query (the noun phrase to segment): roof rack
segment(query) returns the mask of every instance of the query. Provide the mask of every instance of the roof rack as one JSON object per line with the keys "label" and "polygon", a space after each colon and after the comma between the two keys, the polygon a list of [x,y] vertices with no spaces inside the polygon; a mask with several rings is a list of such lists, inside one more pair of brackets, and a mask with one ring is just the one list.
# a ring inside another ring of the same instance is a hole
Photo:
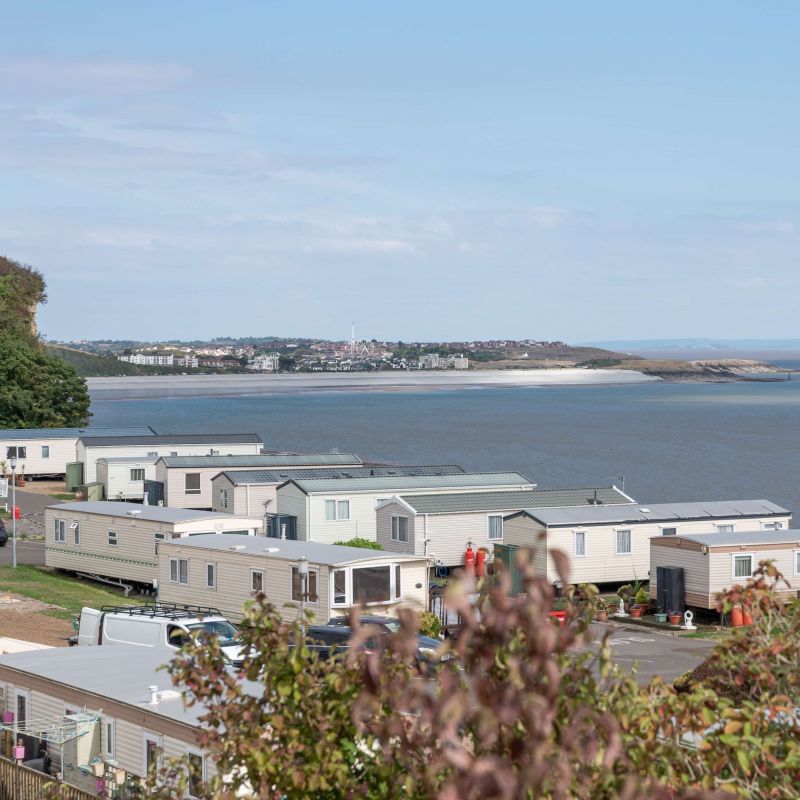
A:
{"label": "roof rack", "polygon": [[139,606],[125,606],[103,605],[99,610],[104,613],[126,614],[131,616],[156,618],[181,619],[205,616],[223,616],[218,608],[163,602],[149,602]]}

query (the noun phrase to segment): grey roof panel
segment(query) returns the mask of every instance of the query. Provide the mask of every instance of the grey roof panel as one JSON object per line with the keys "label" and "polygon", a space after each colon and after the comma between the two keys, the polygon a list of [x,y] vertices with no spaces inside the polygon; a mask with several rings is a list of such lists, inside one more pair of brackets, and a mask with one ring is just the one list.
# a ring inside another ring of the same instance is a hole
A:
{"label": "grey roof panel", "polygon": [[229,551],[235,548],[236,552],[286,560],[295,561],[304,555],[311,564],[337,565],[360,561],[385,560],[424,560],[423,556],[360,548],[309,541],[275,539],[261,536],[253,537],[244,537],[233,534],[205,534],[165,542],[164,545],[187,547],[195,547],[216,550]]}
{"label": "grey roof panel", "polygon": [[364,467],[344,469],[332,468],[293,470],[243,470],[223,473],[233,485],[245,485],[282,483],[288,480],[313,480],[317,479],[346,480],[361,478],[400,476],[432,476],[464,474],[464,469],[457,465],[441,465],[399,466],[394,465],[390,467]]}
{"label": "grey roof panel", "polygon": [[158,456],[152,456],[141,455],[137,456],[131,456],[119,457],[103,458],[97,459],[97,463],[103,462],[108,464],[127,463],[150,463],[155,464],[158,460]]}
{"label": "grey roof panel", "polygon": [[767,500],[746,500],[653,504],[631,504],[627,505],[576,507],[549,509],[524,509],[530,516],[547,526],[561,526],[644,522],[649,521],[671,521],[747,517],[754,518],[777,515],[790,515],[791,512]]}
{"label": "grey roof panel", "polygon": [[0,429],[0,441],[12,439],[23,440],[36,440],[66,438],[88,438],[118,436],[144,436],[151,437],[155,435],[153,429],[147,426],[139,426],[137,427],[124,427],[116,428],[110,427],[88,428],[4,429]]}
{"label": "grey roof panel", "polygon": [[[800,547],[800,530],[796,529],[786,530],[769,530],[737,531],[729,533],[682,534],[677,537],[667,537],[671,539],[679,538],[701,543],[711,547],[732,546],[738,547],[751,545],[772,544],[790,545],[794,547]],[[659,542],[661,538],[657,537],[651,541]]]}
{"label": "grey roof panel", "polygon": [[616,487],[602,487],[524,490],[427,495],[402,495],[402,499],[419,513],[436,514],[467,512],[520,510],[528,508],[588,505],[595,499],[604,504],[631,504],[631,499]]}
{"label": "grey roof panel", "polygon": [[295,483],[305,492],[368,491],[387,491],[396,494],[406,490],[422,490],[428,488],[457,488],[524,485],[530,487],[534,485],[523,475],[513,472],[506,473],[467,473],[431,476],[410,476],[354,478],[346,481],[320,479],[316,480],[295,479]]}
{"label": "grey roof panel", "polygon": [[91,437],[81,436],[80,439],[95,447],[141,445],[178,444],[211,444],[264,443],[259,434],[244,433],[242,434],[163,434],[147,436],[121,436]]}
{"label": "grey roof panel", "polygon": [[[227,513],[202,511],[161,506],[154,506],[135,503],[104,501],[80,501],[55,504],[48,507],[59,512],[77,512],[102,515],[123,518],[129,518],[133,516],[137,519],[157,522],[178,523],[207,519],[214,520],[225,520],[229,521],[238,517]],[[260,523],[261,519],[253,518],[254,523]]]}
{"label": "grey roof panel", "polygon": [[163,461],[166,467],[187,468],[202,468],[206,467],[223,469],[235,467],[272,468],[328,465],[333,466],[361,465],[363,463],[360,457],[355,454],[349,453],[326,454],[322,453],[307,453],[305,454],[274,454],[209,456],[163,456]]}

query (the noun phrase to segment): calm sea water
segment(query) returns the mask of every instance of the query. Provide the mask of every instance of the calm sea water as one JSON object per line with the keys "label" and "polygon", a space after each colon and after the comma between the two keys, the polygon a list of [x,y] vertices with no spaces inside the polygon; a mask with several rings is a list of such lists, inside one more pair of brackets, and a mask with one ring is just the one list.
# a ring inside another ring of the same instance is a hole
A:
{"label": "calm sea water", "polygon": [[619,482],[624,474],[626,490],[643,503],[717,499],[768,498],[800,513],[800,374],[794,380],[770,383],[706,384],[649,384],[617,386],[526,388],[484,388],[418,392],[312,392],[230,397],[188,397],[144,400],[106,399],[94,401],[92,425],[150,425],[160,432],[258,432],[270,449],[355,451],[365,458],[401,463],[458,463],[471,470],[518,470],[543,487]]}

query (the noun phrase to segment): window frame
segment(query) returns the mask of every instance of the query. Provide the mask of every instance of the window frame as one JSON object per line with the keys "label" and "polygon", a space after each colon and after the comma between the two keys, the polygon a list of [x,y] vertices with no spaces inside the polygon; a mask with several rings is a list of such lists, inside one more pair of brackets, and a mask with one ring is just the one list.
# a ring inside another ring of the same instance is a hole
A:
{"label": "window frame", "polygon": [[[741,581],[746,580],[752,577],[755,567],[755,554],[752,552],[735,552],[731,554],[732,558],[731,563],[731,577],[733,581]],[[742,558],[750,558],[750,571],[748,575],[742,576],[736,576],[736,564],[737,560]]]}
{"label": "window frame", "polygon": [[15,457],[19,460],[27,458],[27,446],[7,446],[7,452],[6,459],[9,459]]}
{"label": "window frame", "polygon": [[[713,526],[716,533],[735,533],[735,523],[716,524],[716,522]],[[727,530],[721,530],[725,528]]]}
{"label": "window frame", "polygon": [[794,560],[794,576],[800,576],[800,550],[793,550]]}
{"label": "window frame", "polygon": [[162,761],[163,751],[163,737],[160,735],[146,729],[142,729],[142,758],[143,776],[149,775],[148,758],[148,742],[153,743],[157,749],[153,766],[158,769]]}
{"label": "window frame", "polygon": [[157,557],[159,554],[159,543],[166,540],[166,534],[162,532],[154,532],[154,555]]}
{"label": "window frame", "polygon": [[[201,472],[194,472],[190,473],[188,472],[184,474],[184,494],[189,495],[199,495],[202,493],[201,478]],[[189,489],[189,478],[197,479],[197,488]]]}
{"label": "window frame", "polygon": [[[31,705],[31,693],[29,689],[21,689],[15,686],[14,693],[14,719],[17,724],[21,723],[24,724],[30,719]],[[19,703],[20,699],[24,700],[25,710],[25,719],[21,721],[19,713]]]}
{"label": "window frame", "polygon": [[[308,597],[305,604],[318,606],[320,594],[319,589],[319,572],[318,568],[309,568]],[[297,565],[292,565],[290,569],[290,591],[292,602],[301,603],[303,598],[295,595],[295,575],[299,578],[299,569]],[[314,577],[314,594],[312,594],[311,579],[312,574]]]}
{"label": "window frame", "polygon": [[[351,514],[351,499],[326,498],[324,501],[324,509],[325,521],[346,521],[352,519]],[[342,506],[346,506],[347,512],[347,516],[342,516],[341,512]],[[333,516],[329,516],[329,510],[332,506]]]}
{"label": "window frame", "polygon": [[[205,589],[217,591],[218,587],[218,569],[217,562],[205,562]],[[209,575],[213,572],[213,582],[209,583]]]}
{"label": "window frame", "polygon": [[[188,559],[179,557],[170,557],[169,562],[169,582],[178,585],[189,586],[189,572]],[[186,580],[180,580],[181,576],[181,563],[185,564],[185,576]],[[173,579],[173,563],[175,566],[175,576]]]}
{"label": "window frame", "polygon": [[[350,587],[349,570],[346,568],[330,569],[330,595],[332,607],[347,607],[350,595]],[[335,590],[336,575],[341,572],[344,576],[344,599],[340,602],[336,601],[337,593]]]}
{"label": "window frame", "polygon": [[[494,542],[503,540],[504,532],[503,527],[503,514],[487,514],[486,530],[487,540]],[[491,519],[500,519],[500,537],[492,536],[491,527]]]}
{"label": "window frame", "polygon": [[[130,473],[130,482],[136,482],[145,480],[145,469],[137,467],[138,468],[130,468],[129,475]],[[141,477],[136,477],[134,473],[138,474],[141,473]]]}
{"label": "window frame", "polygon": [[773,520],[770,520],[761,522],[761,530],[783,530],[783,521]]}
{"label": "window frame", "polygon": [[[107,542],[109,547],[119,547],[119,536],[118,531],[114,530],[108,530],[108,535]],[[113,541],[111,540],[113,535]]]}
{"label": "window frame", "polygon": [[[678,536],[678,530],[677,526],[672,525],[670,526],[660,526],[660,536]],[[667,533],[667,531],[671,531],[671,533]]]}
{"label": "window frame", "polygon": [[102,732],[103,743],[102,750],[105,759],[116,760],[116,718],[103,715],[102,720],[103,725]]}
{"label": "window frame", "polygon": [[[633,553],[633,543],[632,528],[614,528],[615,536],[615,556],[631,556]],[[620,551],[619,547],[620,541],[620,534],[627,533],[628,535],[629,550],[625,551]]]}
{"label": "window frame", "polygon": [[[251,584],[250,592],[263,592],[265,583],[265,571],[256,569],[250,569],[250,586]],[[260,581],[261,585],[260,588],[256,588],[254,584],[254,579],[256,575],[260,575]]]}
{"label": "window frame", "polygon": [[65,519],[57,518],[54,521],[54,541],[57,543],[66,544],[66,538],[67,522]]}
{"label": "window frame", "polygon": [[41,445],[41,451],[40,455],[41,459],[50,459],[50,445]]}
{"label": "window frame", "polygon": [[[409,535],[408,531],[409,525],[409,517],[407,516],[398,514],[391,517],[391,540],[401,543],[409,543]],[[405,530],[401,532],[401,521],[405,522]]]}
{"label": "window frame", "polygon": [[72,531],[73,539],[72,544],[76,546],[80,546],[81,542],[80,527],[80,522],[74,520],[70,527]]}
{"label": "window frame", "polygon": [[201,766],[199,779],[201,783],[207,782],[207,771],[206,756],[204,752],[190,746],[187,750],[187,786],[185,796],[191,800],[199,800],[199,795],[195,795],[191,793],[191,785],[192,775],[188,767],[192,757],[200,758]]}
{"label": "window frame", "polygon": [[[587,536],[586,538],[587,531],[578,529],[579,530],[573,530],[573,557],[578,558],[583,558],[587,557],[586,547],[587,541]],[[580,536],[583,543],[583,553],[578,553],[578,540]]]}
{"label": "window frame", "polygon": [[219,487],[219,499],[220,507],[224,510],[228,510],[229,504],[229,495],[227,487]]}

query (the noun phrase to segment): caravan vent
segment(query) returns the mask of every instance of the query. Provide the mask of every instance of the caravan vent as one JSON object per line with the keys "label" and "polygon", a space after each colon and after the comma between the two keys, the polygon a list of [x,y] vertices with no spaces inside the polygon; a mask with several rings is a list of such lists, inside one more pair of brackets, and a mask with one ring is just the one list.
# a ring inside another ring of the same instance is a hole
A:
{"label": "caravan vent", "polygon": [[130,516],[135,517],[139,515],[141,515],[142,511],[140,510],[130,510],[126,513]]}
{"label": "caravan vent", "polygon": [[271,553],[275,553],[280,551],[280,548],[276,547],[266,547],[268,548],[264,548],[264,552]]}
{"label": "caravan vent", "polygon": [[651,513],[651,511],[649,508],[645,507],[640,507],[639,509],[640,513],[647,514],[647,513]]}
{"label": "caravan vent", "polygon": [[233,545],[228,548],[228,549],[234,551],[242,551],[246,549],[245,545]]}

